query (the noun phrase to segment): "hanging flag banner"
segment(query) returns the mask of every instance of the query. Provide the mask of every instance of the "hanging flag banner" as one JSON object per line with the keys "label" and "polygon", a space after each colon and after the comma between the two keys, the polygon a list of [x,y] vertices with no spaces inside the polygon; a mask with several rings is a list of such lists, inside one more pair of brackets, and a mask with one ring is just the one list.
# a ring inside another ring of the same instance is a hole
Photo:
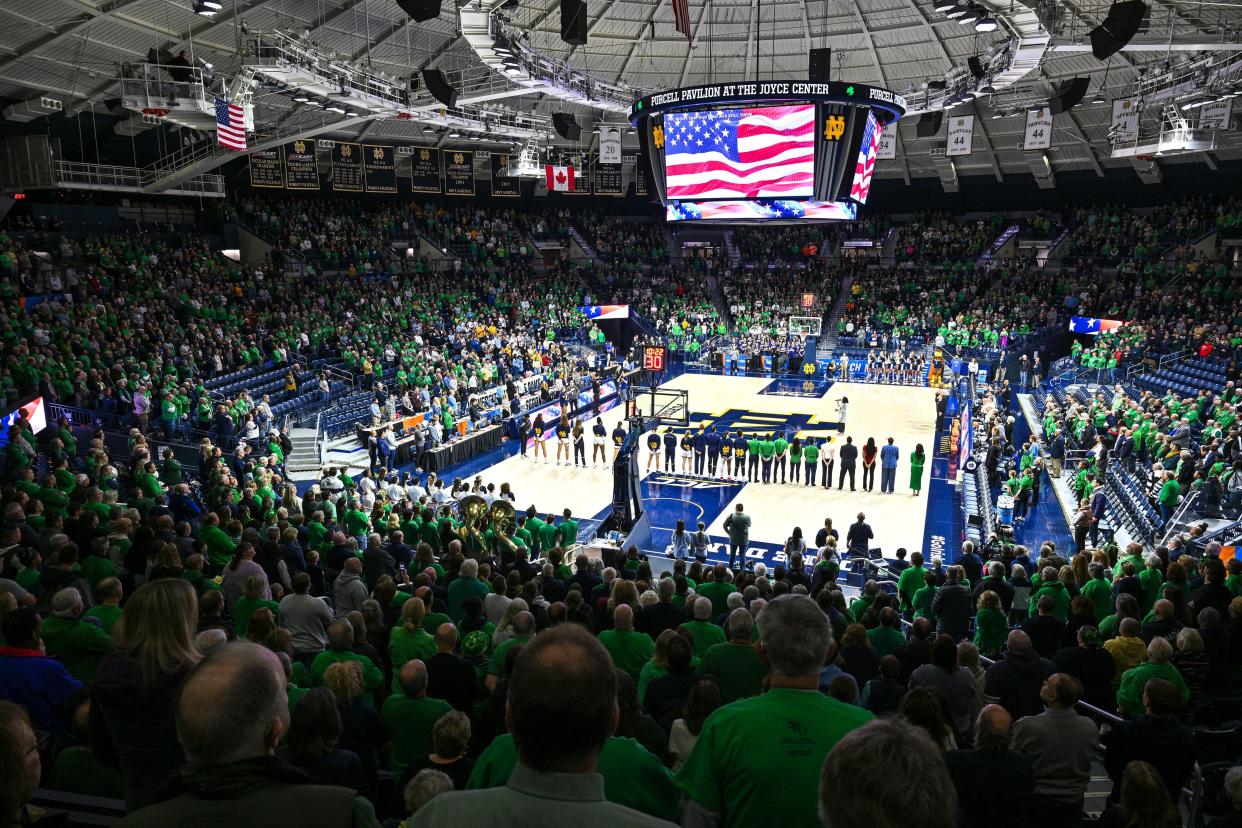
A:
{"label": "hanging flag banner", "polygon": [[471,196],[475,195],[474,152],[470,151],[454,150],[446,150],[445,155],[445,187],[444,192],[449,195],[462,195]]}
{"label": "hanging flag banner", "polygon": [[364,178],[366,191],[376,193],[397,193],[395,169],[395,152],[393,146],[367,145],[363,147],[364,153]]}
{"label": "hanging flag banner", "polygon": [[1023,146],[1023,150],[1038,150],[1047,149],[1051,147],[1052,116],[1047,107],[1027,112],[1025,133]]}
{"label": "hanging flag banner", "polygon": [[623,195],[622,170],[622,163],[605,163],[597,161],[594,167],[594,191],[596,195],[619,196]]}
{"label": "hanging flag banner", "polygon": [[284,173],[280,151],[275,149],[253,151],[248,157],[249,165],[250,183],[252,187],[261,188],[284,188]]}
{"label": "hanging flag banner", "polygon": [[1112,118],[1109,132],[1113,143],[1124,143],[1137,141],[1139,112],[1135,101],[1132,97],[1113,101]]}
{"label": "hanging flag banner", "polygon": [[972,154],[973,144],[973,131],[975,118],[972,114],[963,116],[951,116],[949,122],[948,141],[945,154],[947,157],[968,156]]}
{"label": "hanging flag banner", "polygon": [[1228,99],[1204,105],[1198,109],[1198,124],[1200,129],[1211,129],[1226,130],[1230,129],[1232,99]]}
{"label": "hanging flag banner", "polygon": [[601,126],[599,152],[600,163],[621,164],[621,151],[622,135],[620,127],[612,126]]}
{"label": "hanging flag banner", "polygon": [[509,175],[509,166],[510,156],[506,153],[492,153],[490,157],[491,167],[491,179],[492,195],[499,197],[516,197],[520,196],[519,179]]}
{"label": "hanging flag banner", "polygon": [[440,149],[421,147],[415,149],[411,156],[411,185],[413,193],[441,193],[440,173]]}
{"label": "hanging flag banner", "polygon": [[296,140],[284,146],[284,164],[286,179],[286,188],[292,190],[321,190],[316,155],[316,140],[309,140]]}
{"label": "hanging flag banner", "polygon": [[575,170],[573,165],[566,166],[547,164],[545,168],[545,183],[548,191],[571,192],[576,189]]}
{"label": "hanging flag banner", "polygon": [[876,155],[876,159],[881,160],[892,160],[896,158],[897,147],[896,130],[886,130],[881,134],[879,147]]}
{"label": "hanging flag banner", "polygon": [[362,155],[361,144],[338,142],[333,146],[331,160],[331,179],[333,192],[363,192]]}

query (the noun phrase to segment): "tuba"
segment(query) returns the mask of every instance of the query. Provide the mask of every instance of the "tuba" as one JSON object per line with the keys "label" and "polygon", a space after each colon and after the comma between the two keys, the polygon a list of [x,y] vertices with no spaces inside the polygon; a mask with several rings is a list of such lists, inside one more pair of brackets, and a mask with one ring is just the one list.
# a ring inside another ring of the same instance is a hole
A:
{"label": "tuba", "polygon": [[458,511],[461,522],[458,533],[463,542],[467,536],[473,537],[480,550],[484,548],[483,539],[477,528],[478,523],[488,515],[488,506],[484,498],[476,494],[467,494],[460,499],[458,506]]}
{"label": "tuba", "polygon": [[516,554],[516,546],[508,534],[510,528],[514,525],[516,514],[515,507],[508,501],[501,498],[492,503],[487,513],[489,522],[493,529],[498,543],[504,545],[511,554]]}

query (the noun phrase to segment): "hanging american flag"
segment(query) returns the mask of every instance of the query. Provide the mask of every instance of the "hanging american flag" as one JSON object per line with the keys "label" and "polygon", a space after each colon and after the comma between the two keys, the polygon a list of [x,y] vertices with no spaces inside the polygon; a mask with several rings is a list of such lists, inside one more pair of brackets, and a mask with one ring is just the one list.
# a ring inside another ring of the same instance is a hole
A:
{"label": "hanging american flag", "polygon": [[216,96],[215,104],[218,144],[236,150],[245,150],[247,147],[244,123],[244,112],[242,106],[230,103]]}
{"label": "hanging american flag", "polygon": [[866,203],[874,171],[875,161],[879,148],[882,132],[882,125],[877,121],[872,113],[868,112],[866,124],[858,156],[854,177],[851,185],[850,198],[860,204]]}
{"label": "hanging american flag", "polygon": [[814,165],[814,105],[794,105],[669,114],[665,116],[664,130],[667,197],[671,199],[700,199],[778,197],[810,197],[813,193]]}
{"label": "hanging american flag", "polygon": [[688,0],[672,0],[675,24],[675,30],[679,33],[685,36],[689,42],[691,39],[691,32],[689,15],[688,10]]}

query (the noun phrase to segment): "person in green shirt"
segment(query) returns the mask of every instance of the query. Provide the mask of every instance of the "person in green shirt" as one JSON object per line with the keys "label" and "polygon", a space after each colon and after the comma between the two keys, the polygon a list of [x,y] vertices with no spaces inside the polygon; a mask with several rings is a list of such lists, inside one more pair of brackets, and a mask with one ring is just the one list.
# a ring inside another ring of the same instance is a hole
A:
{"label": "person in green shirt", "polygon": [[557,526],[559,545],[567,555],[572,548],[577,545],[578,523],[572,519],[572,514],[570,509],[566,508],[563,512],[561,523]]}
{"label": "person in green shirt", "polygon": [[352,646],[354,633],[352,626],[345,620],[338,620],[328,628],[329,649],[317,655],[312,662],[309,672],[312,686],[323,686],[325,673],[332,664],[348,661],[358,662],[362,666],[363,686],[366,691],[373,692],[382,685],[383,673],[367,656],[356,653],[348,648]]}
{"label": "person in green shirt", "polygon": [[894,655],[906,645],[906,640],[899,628],[900,624],[900,616],[890,607],[884,607],[879,614],[879,625],[867,631],[867,637],[870,644],[875,650],[878,657],[882,658],[887,655]]}
{"label": "person in green shirt", "polygon": [[613,617],[614,627],[599,634],[599,640],[611,656],[616,667],[630,674],[637,682],[644,666],[654,656],[654,642],[646,633],[634,631],[634,610],[627,604],[620,604],[615,608]]}
{"label": "person in green shirt", "polygon": [[898,580],[897,589],[900,600],[900,610],[904,613],[911,612],[912,604],[915,593],[925,585],[925,575],[926,571],[923,567],[923,556],[918,550],[910,554],[910,565],[900,573]]}
{"label": "person in green shirt", "polygon": [[758,449],[762,467],[762,482],[766,484],[771,482],[771,477],[774,455],[775,457],[775,443],[771,434],[758,441]]}
{"label": "person in green shirt", "polygon": [[1147,660],[1125,671],[1121,677],[1117,692],[1117,708],[1119,713],[1133,717],[1144,715],[1143,693],[1148,682],[1153,679],[1162,679],[1171,683],[1177,688],[1181,704],[1185,705],[1190,699],[1189,689],[1177,668],[1169,662],[1173,652],[1172,646],[1166,638],[1156,637],[1147,645]]}
{"label": "person in green shirt", "polygon": [[994,659],[1004,647],[1009,632],[1008,619],[1001,607],[1000,597],[995,591],[985,590],[979,597],[977,612],[975,619],[975,634],[974,641],[981,655]]}
{"label": "person in green shirt", "polygon": [[[803,454],[805,477],[805,485],[814,487],[816,483],[817,464],[820,458],[821,452],[820,446],[815,442],[814,438],[808,438],[803,449]],[[825,488],[830,488],[828,479],[832,472],[831,463],[826,463],[824,470],[825,479],[821,481]]]}
{"label": "person in green shirt", "polygon": [[1164,482],[1159,491],[1157,498],[1158,507],[1161,515],[1162,521],[1167,522],[1172,516],[1177,506],[1181,493],[1181,488],[1172,471],[1166,471],[1164,477]]}
{"label": "person in green shirt", "polygon": [[109,577],[103,579],[93,587],[92,594],[97,603],[84,613],[83,617],[96,619],[105,633],[111,636],[116,623],[122,616],[123,610],[118,606],[123,594],[122,582],[117,577]]}
{"label": "person in green shirt", "polygon": [[[779,472],[782,484],[786,483],[789,445],[783,434],[777,434],[775,440],[773,440],[774,456],[774,463],[775,471]],[[775,472],[773,478],[775,482]]]}
{"label": "person in green shirt", "polygon": [[535,624],[533,615],[528,611],[522,611],[515,615],[512,624],[513,637],[499,644],[494,650],[488,662],[484,686],[489,692],[493,690],[498,680],[504,673],[507,654],[512,648],[530,641],[535,632]]}
{"label": "person in green shirt", "polygon": [[1113,602],[1112,585],[1106,577],[1103,565],[1096,562],[1088,563],[1088,570],[1089,580],[1080,588],[1080,594],[1089,599],[1092,603],[1096,618],[1102,620],[1113,613]]}
{"label": "person in green shirt", "polygon": [[262,598],[264,583],[259,577],[251,575],[247,578],[243,587],[243,595],[236,600],[233,610],[234,627],[236,635],[243,639],[247,638],[248,625],[252,616],[261,608],[268,608],[275,618],[278,611],[278,602]]}
{"label": "person in green shirt", "polygon": [[758,436],[752,434],[747,441],[747,482],[755,482],[759,479],[760,447],[760,440]]}
{"label": "person in green shirt", "polygon": [[817,791],[820,771],[827,754],[844,735],[875,718],[866,710],[828,697],[818,690],[819,671],[832,639],[828,619],[810,597],[790,594],[776,597],[758,615],[763,657],[769,669],[769,690],[763,694],[720,707],[705,720],[695,745],[676,777],[687,798],[682,824],[699,819],[724,826],[819,826],[815,797],[771,795],[773,791]]}
{"label": "person in green shirt", "polygon": [[556,547],[559,542],[559,528],[555,525],[553,516],[550,512],[546,517],[546,520],[540,530],[540,548],[546,552]]}
{"label": "person in green shirt", "polygon": [[762,691],[763,680],[768,675],[768,669],[759,656],[752,641],[754,621],[749,611],[739,607],[730,613],[725,625],[729,637],[726,642],[715,644],[708,648],[698,667],[699,673],[710,677],[718,684],[723,704],[757,695]]}
{"label": "person in green shirt", "polygon": [[736,591],[736,587],[728,581],[728,568],[723,564],[716,564],[712,570],[712,580],[699,585],[697,592],[700,596],[705,597],[711,602],[712,619],[728,611],[727,599],[729,594]]}
{"label": "person in green shirt", "polygon": [[437,653],[437,648],[434,637],[424,629],[424,622],[427,614],[424,602],[421,598],[411,597],[402,604],[401,609],[403,624],[399,626],[394,626],[390,632],[388,650],[392,673],[392,693],[401,693],[397,674],[407,662],[414,660],[428,661]]}
{"label": "person in green shirt", "polygon": [[88,687],[93,683],[96,671],[103,657],[114,646],[111,637],[95,624],[81,620],[84,605],[81,595],[75,587],[65,587],[54,594],[52,601],[52,615],[43,623],[41,633],[47,656],[59,660],[72,676]]}
{"label": "person in green shirt", "polygon": [[433,752],[432,735],[435,724],[442,716],[453,711],[452,705],[442,699],[427,697],[428,674],[424,662],[416,659],[408,662],[399,670],[394,670],[400,688],[385,700],[380,711],[380,717],[390,737],[390,766],[395,777],[399,778],[409,763],[418,757]]}
{"label": "person in green shirt", "polygon": [[687,606],[688,614],[692,616],[692,620],[684,622],[680,627],[689,631],[693,637],[693,656],[702,659],[713,645],[726,642],[726,637],[724,631],[710,620],[713,616],[711,600],[700,594],[693,599],[693,604]]}

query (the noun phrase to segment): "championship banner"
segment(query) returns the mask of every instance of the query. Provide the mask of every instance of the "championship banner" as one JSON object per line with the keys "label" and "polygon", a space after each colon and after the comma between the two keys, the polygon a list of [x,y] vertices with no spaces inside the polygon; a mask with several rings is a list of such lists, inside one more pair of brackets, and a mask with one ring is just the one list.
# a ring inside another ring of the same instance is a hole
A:
{"label": "championship banner", "polygon": [[253,151],[248,157],[250,181],[251,187],[264,188],[284,188],[284,176],[279,149]]}
{"label": "championship banner", "polygon": [[453,150],[445,150],[445,193],[449,195],[460,195],[471,196],[475,195],[474,155],[473,151]]}
{"label": "championship banner", "polygon": [[896,128],[889,130],[887,129],[881,134],[879,147],[876,156],[876,160],[895,160],[897,149]]}
{"label": "championship banner", "polygon": [[1211,129],[1226,130],[1230,128],[1232,99],[1228,99],[1204,105],[1198,109],[1198,126],[1202,129]]}
{"label": "championship banner", "polygon": [[297,140],[283,146],[286,188],[290,190],[312,190],[317,191],[321,188],[316,157],[316,140]]}
{"label": "championship banner", "polygon": [[500,197],[518,197],[520,194],[519,179],[509,175],[509,164],[510,156],[506,153],[492,153],[490,157],[492,195]]}
{"label": "championship banner", "polygon": [[948,142],[945,153],[946,157],[968,156],[972,154],[973,146],[973,131],[975,118],[972,114],[963,116],[951,116],[949,120]]}
{"label": "championship banner", "polygon": [[629,317],[629,305],[595,305],[593,306],[580,306],[580,310],[585,314],[588,319],[596,320],[625,319]]}
{"label": "championship banner", "polygon": [[376,193],[397,193],[397,188],[395,170],[395,152],[393,147],[377,145],[364,145],[364,179],[366,191]]}
{"label": "championship banner", "polygon": [[617,196],[623,195],[622,168],[621,163],[609,163],[597,162],[594,166],[594,191],[596,195]]}
{"label": "championship banner", "polygon": [[645,156],[641,153],[636,156],[635,175],[635,195],[644,197],[648,195],[649,189],[647,178],[649,173]]}
{"label": "championship banner", "polygon": [[413,193],[432,193],[439,194],[441,190],[440,161],[440,149],[419,147],[411,155],[411,187]]}
{"label": "championship banner", "polygon": [[1137,140],[1138,134],[1138,123],[1139,113],[1135,99],[1131,98],[1114,100],[1112,108],[1112,118],[1109,132],[1113,143],[1127,143]]}
{"label": "championship banner", "polygon": [[622,136],[620,127],[612,126],[602,126],[600,134],[599,157],[601,163],[612,164],[621,164],[621,148]]}
{"label": "championship banner", "polygon": [[1041,150],[1050,148],[1051,144],[1052,122],[1052,116],[1049,109],[1044,108],[1027,111],[1023,150]]}
{"label": "championship banner", "polygon": [[363,192],[362,155],[361,144],[338,142],[333,146],[331,160],[331,179],[333,192]]}
{"label": "championship banner", "polygon": [[571,196],[590,196],[592,191],[589,165],[585,156],[572,156],[569,163],[576,172],[574,186],[564,194]]}
{"label": "championship banner", "polygon": [[1125,325],[1125,321],[1076,316],[1072,316],[1069,323],[1069,331],[1076,334],[1095,335],[1115,330]]}

